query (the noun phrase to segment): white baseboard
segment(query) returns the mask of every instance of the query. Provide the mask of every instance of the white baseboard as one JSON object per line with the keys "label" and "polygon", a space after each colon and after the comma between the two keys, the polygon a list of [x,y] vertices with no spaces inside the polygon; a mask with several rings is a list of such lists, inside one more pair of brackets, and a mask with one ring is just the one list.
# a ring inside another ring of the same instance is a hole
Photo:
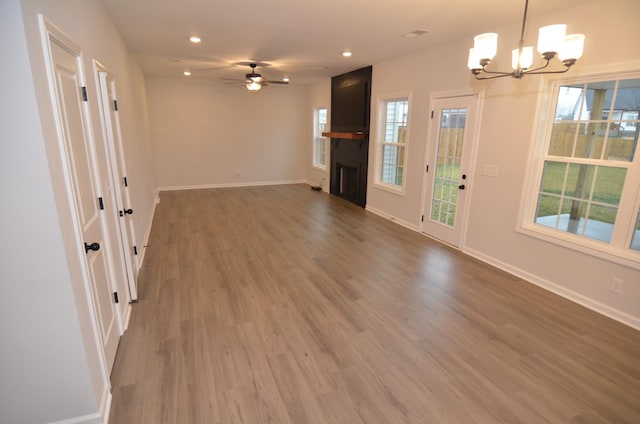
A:
{"label": "white baseboard", "polygon": [[131,315],[132,309],[131,304],[127,302],[125,315],[123,321],[123,335],[126,330],[127,330]]}
{"label": "white baseboard", "polygon": [[103,417],[97,413],[93,413],[95,414],[91,414],[53,422],[48,423],[50,424],[108,424],[108,419],[103,421]]}
{"label": "white baseboard", "polygon": [[48,424],[108,424],[109,420],[112,397],[109,386],[105,385],[103,390],[103,394],[99,411],[95,413],[51,422]]}
{"label": "white baseboard", "polygon": [[417,232],[419,231],[417,226],[401,219],[395,217],[387,213],[373,207],[366,205],[365,210],[366,210],[391,221],[397,223],[397,224]]}
{"label": "white baseboard", "polygon": [[150,234],[152,229],[153,220],[155,213],[156,207],[161,202],[157,191],[155,194],[155,200],[148,222],[147,228],[145,234],[143,245],[143,248],[141,249],[141,253],[140,257],[138,261],[138,272],[142,268],[146,253],[146,247],[149,243]]}
{"label": "white baseboard", "polygon": [[[104,390],[105,395],[102,400],[100,410],[100,415],[103,419],[99,422],[102,424],[109,424],[110,412],[112,400],[112,394],[109,387],[105,387],[105,392]],[[128,308],[131,310],[131,307]]]}
{"label": "white baseboard", "polygon": [[533,284],[565,298],[573,302],[581,305],[587,308],[638,330],[640,330],[640,319],[589,298],[578,293],[558,285],[550,281],[513,266],[509,264],[470,248],[464,248],[463,253],[467,254],[486,263],[518,277],[529,283]]}
{"label": "white baseboard", "polygon": [[308,182],[305,180],[280,180],[276,181],[270,181],[248,182],[213,184],[194,185],[184,186],[166,186],[157,188],[160,191],[165,191],[188,190],[197,189],[220,188],[248,187],[257,186],[277,185],[298,184],[303,184]]}
{"label": "white baseboard", "polygon": [[109,415],[111,411],[111,401],[112,397],[108,386],[105,386],[104,393],[102,397],[102,401],[100,404],[100,411],[93,414],[89,414],[57,421],[50,422],[49,424],[109,424]]}

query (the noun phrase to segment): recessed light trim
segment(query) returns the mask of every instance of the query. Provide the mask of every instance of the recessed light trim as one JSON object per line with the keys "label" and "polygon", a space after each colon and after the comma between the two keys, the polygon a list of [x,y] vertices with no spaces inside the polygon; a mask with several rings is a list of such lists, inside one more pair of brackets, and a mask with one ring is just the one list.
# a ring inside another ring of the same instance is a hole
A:
{"label": "recessed light trim", "polygon": [[193,36],[189,38],[189,40],[190,42],[196,44],[200,43],[203,40],[199,37],[197,36]]}

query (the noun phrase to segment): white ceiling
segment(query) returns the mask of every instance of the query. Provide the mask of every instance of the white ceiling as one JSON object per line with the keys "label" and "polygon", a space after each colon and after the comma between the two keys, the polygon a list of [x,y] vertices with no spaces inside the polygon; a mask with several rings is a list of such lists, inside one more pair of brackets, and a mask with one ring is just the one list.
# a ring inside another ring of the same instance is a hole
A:
{"label": "white ceiling", "polygon": [[[145,74],[149,76],[181,76],[184,70],[192,70],[192,78],[241,78],[250,68],[238,66],[239,62],[257,61],[272,65],[257,71],[268,78],[275,80],[289,75],[292,84],[302,84],[426,49],[450,40],[468,38],[470,48],[473,36],[479,33],[493,31],[502,26],[521,23],[525,0],[226,0],[101,0],[130,49],[137,58]],[[529,17],[587,2],[591,0],[530,0]],[[430,30],[427,34],[411,39],[401,36],[416,29]],[[191,35],[199,35],[204,40],[198,46],[187,41]],[[340,56],[345,48],[354,53],[350,59]],[[509,46],[516,45],[516,39]]]}

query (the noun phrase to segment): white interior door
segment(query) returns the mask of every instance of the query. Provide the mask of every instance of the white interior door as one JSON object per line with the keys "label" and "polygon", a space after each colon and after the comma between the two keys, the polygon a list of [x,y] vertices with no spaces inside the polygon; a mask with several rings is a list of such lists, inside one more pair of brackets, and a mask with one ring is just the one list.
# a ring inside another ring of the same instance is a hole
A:
{"label": "white interior door", "polygon": [[445,98],[436,98],[431,100],[432,120],[430,128],[427,153],[425,194],[423,210],[424,215],[422,229],[424,233],[441,240],[456,247],[460,247],[467,211],[467,197],[472,180],[471,167],[474,145],[478,97],[474,95]]}
{"label": "white interior door", "polygon": [[126,176],[126,167],[123,153],[114,78],[107,71],[99,71],[98,74],[104,122],[106,130],[107,146],[109,151],[111,171],[116,197],[117,210],[121,244],[124,254],[130,297],[133,302],[137,299],[137,277],[138,265],[134,226],[134,210],[131,203]]}
{"label": "white interior door", "polygon": [[117,325],[117,311],[113,295],[114,291],[111,278],[107,242],[104,231],[103,212],[99,205],[98,186],[95,157],[88,130],[87,111],[83,96],[80,55],[72,50],[49,38],[49,47],[52,63],[52,73],[58,119],[74,206],[80,234],[83,240],[83,245],[79,246],[86,255],[87,273],[100,337],[105,356],[106,365],[109,373],[113,364],[119,340],[119,333]]}

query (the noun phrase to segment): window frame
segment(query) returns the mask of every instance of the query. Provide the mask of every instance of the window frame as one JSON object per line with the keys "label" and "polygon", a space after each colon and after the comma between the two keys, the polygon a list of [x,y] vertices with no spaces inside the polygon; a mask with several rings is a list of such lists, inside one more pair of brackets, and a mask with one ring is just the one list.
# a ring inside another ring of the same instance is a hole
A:
{"label": "window frame", "polygon": [[[526,171],[518,223],[517,232],[557,245],[635,269],[640,270],[640,251],[632,250],[630,246],[640,208],[640,145],[639,141],[632,161],[605,161],[601,159],[595,159],[554,156],[548,154],[558,95],[561,86],[573,84],[584,84],[632,79],[640,79],[640,70],[632,71],[613,71],[596,73],[571,78],[564,75],[542,77],[540,83],[540,92],[534,120],[529,158]],[[535,221],[545,162],[549,161],[565,163],[582,163],[605,166],[609,163],[628,170],[619,204],[611,242],[605,242],[538,224]]]}
{"label": "window frame", "polygon": [[[411,114],[412,108],[412,92],[404,92],[391,95],[378,96],[376,101],[377,107],[377,112],[375,152],[375,175],[373,185],[378,188],[389,191],[395,194],[405,195],[408,168],[407,164],[409,147]],[[388,102],[407,101],[407,113],[405,129],[404,143],[389,143],[385,141],[386,125],[386,112]],[[382,181],[382,174],[384,155],[384,145],[400,146],[404,147],[402,184],[393,184]]]}
{"label": "window frame", "polygon": [[[318,106],[313,108],[313,126],[312,149],[312,167],[323,171],[327,170],[329,138],[321,135],[322,131],[319,127],[319,113],[323,108],[326,112],[326,126],[325,131],[329,131],[329,108],[325,106]],[[318,142],[322,142],[323,146],[324,155],[322,159],[323,163],[318,162],[317,147]]]}

